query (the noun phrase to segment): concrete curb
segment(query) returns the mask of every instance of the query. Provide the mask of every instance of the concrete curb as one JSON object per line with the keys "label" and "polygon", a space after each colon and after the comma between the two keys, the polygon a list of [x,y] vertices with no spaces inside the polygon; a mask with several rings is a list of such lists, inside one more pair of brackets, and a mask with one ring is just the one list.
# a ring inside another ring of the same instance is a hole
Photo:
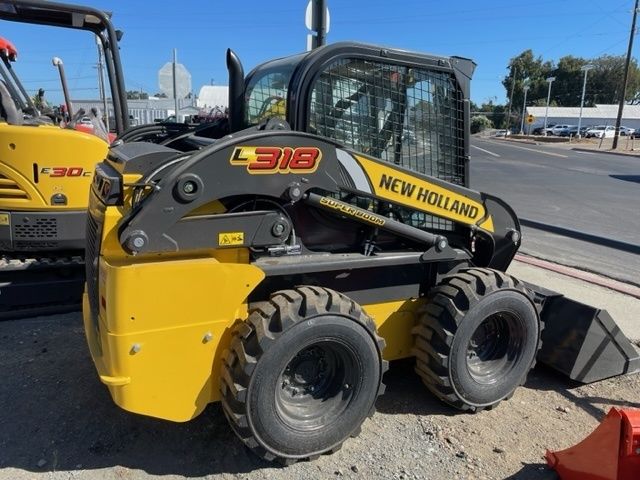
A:
{"label": "concrete curb", "polygon": [[571,148],[571,150],[580,152],[593,153],[613,155],[619,156],[632,157],[640,157],[640,150],[636,153],[631,153],[615,152],[607,150],[592,149],[582,148],[577,147],[575,148]]}
{"label": "concrete curb", "polygon": [[512,143],[516,143],[532,145],[538,145],[538,143],[532,140],[508,139],[503,138],[505,137],[489,137],[486,139]]}
{"label": "concrete curb", "polygon": [[534,257],[518,254],[514,257],[516,261],[554,272],[563,275],[592,284],[606,288],[635,298],[640,299],[640,287],[633,286],[616,280],[603,277],[599,275],[574,268],[554,263]]}

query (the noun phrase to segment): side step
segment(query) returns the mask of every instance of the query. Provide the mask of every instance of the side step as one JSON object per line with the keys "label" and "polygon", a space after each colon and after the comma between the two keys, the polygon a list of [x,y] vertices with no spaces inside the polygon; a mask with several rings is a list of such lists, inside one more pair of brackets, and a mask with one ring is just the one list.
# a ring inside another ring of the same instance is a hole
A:
{"label": "side step", "polygon": [[547,451],[545,456],[549,467],[556,471],[561,480],[584,480],[588,479],[609,480],[637,480],[640,476],[640,410],[624,410],[612,408],[597,428],[586,438],[578,444],[565,450],[555,452]]}
{"label": "side step", "polygon": [[538,355],[538,361],[566,375],[573,380],[584,383],[589,383],[616,376],[640,371],[640,353],[623,333],[607,311],[569,299],[561,294],[527,283],[528,288],[535,292],[537,301],[541,303],[541,317],[545,324],[545,329],[542,336],[542,348]]}

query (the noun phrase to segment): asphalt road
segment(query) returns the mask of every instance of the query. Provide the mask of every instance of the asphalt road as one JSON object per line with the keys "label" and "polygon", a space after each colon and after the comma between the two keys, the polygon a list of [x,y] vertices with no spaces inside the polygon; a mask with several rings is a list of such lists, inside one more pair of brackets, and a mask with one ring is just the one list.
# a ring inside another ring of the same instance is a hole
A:
{"label": "asphalt road", "polygon": [[640,158],[591,152],[581,152],[559,147],[509,143],[497,140],[473,138],[471,145],[471,188],[499,196],[510,204],[521,218],[587,233],[595,237],[589,241],[555,234],[523,226],[523,243],[521,251],[542,258],[598,273],[640,286],[640,255],[600,244],[597,236],[633,245],[640,245]]}

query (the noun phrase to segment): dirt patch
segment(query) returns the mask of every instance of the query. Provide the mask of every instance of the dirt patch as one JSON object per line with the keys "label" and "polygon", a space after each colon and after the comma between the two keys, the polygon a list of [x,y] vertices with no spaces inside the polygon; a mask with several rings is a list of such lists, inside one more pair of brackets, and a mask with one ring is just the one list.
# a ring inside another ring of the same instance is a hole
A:
{"label": "dirt patch", "polygon": [[177,424],[126,413],[113,404],[106,389],[98,380],[85,345],[79,313],[52,317],[0,322],[0,412],[0,480],[28,479],[144,479],[156,476],[167,478],[253,479],[348,478],[510,479],[537,480],[557,478],[544,464],[543,455],[546,448],[556,449],[571,446],[593,430],[610,406],[640,406],[631,400],[640,399],[640,377],[633,375],[582,386],[572,384],[549,370],[537,368],[516,395],[493,410],[473,415],[456,412],[434,399],[422,386],[409,361],[395,362],[386,376],[387,392],[377,403],[378,412],[364,424],[361,435],[346,442],[342,450],[312,462],[304,462],[284,468],[260,461],[242,446],[228,427],[218,405],[212,405],[198,418],[188,423]]}

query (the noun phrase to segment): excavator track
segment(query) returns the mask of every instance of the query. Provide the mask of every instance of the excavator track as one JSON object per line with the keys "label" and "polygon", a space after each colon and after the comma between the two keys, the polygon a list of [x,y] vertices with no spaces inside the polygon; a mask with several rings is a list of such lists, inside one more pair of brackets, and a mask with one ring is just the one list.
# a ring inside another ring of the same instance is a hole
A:
{"label": "excavator track", "polygon": [[81,310],[81,301],[84,284],[84,259],[79,252],[71,252],[63,256],[15,255],[0,255],[0,321],[29,317]]}

